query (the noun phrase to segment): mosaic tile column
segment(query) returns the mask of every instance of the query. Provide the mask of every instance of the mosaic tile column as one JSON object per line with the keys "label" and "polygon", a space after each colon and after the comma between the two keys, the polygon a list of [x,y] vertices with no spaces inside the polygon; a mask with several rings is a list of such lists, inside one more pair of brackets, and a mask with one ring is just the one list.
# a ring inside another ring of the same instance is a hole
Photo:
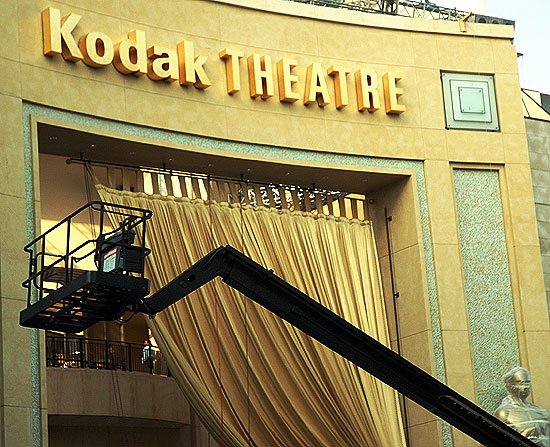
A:
{"label": "mosaic tile column", "polygon": [[[43,406],[39,336],[37,330],[31,330],[19,326],[19,312],[27,306],[25,290],[21,286],[21,282],[28,276],[28,261],[23,249],[28,240],[27,226],[32,226],[34,222],[27,214],[29,202],[28,188],[27,161],[23,153],[22,116],[22,101],[14,96],[0,94],[0,110],[4,111],[3,124],[4,137],[0,143],[0,214],[2,223],[0,227],[0,422],[0,445],[4,447],[16,447],[20,446],[39,447],[43,446],[46,438],[45,430],[46,412]],[[30,197],[30,205],[34,208],[34,202]]]}
{"label": "mosaic tile column", "polygon": [[478,404],[491,413],[496,409],[505,393],[501,378],[502,374],[519,364],[519,352],[516,326],[513,307],[511,283],[505,237],[498,171],[492,170],[454,169],[454,177],[460,242],[474,365],[474,374],[477,390]]}

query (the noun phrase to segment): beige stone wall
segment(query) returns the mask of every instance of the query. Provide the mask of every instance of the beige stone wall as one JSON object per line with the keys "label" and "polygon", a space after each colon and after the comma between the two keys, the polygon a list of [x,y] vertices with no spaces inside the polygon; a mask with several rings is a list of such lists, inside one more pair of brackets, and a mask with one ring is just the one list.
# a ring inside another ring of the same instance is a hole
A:
{"label": "beige stone wall", "polygon": [[[534,261],[538,246],[529,161],[520,97],[515,50],[511,43],[512,28],[469,23],[462,33],[457,23],[356,14],[352,12],[279,1],[198,1],[162,2],[113,0],[57,2],[21,0],[3,6],[0,33],[3,43],[0,49],[0,103],[5,137],[0,142],[0,206],[5,220],[0,228],[0,290],[2,321],[1,332],[3,364],[1,397],[3,441],[5,446],[29,445],[31,411],[29,330],[17,327],[18,312],[26,305],[20,283],[28,269],[21,249],[26,240],[27,213],[23,151],[22,101],[123,122],[222,139],[324,152],[328,154],[350,154],[395,159],[426,161],[424,170],[448,384],[474,400],[476,394],[461,267],[452,173],[452,166],[497,167],[501,173],[507,241],[522,362],[533,370],[533,376],[546,379],[550,364],[544,349],[549,343],[548,318],[536,310],[546,303],[541,265]],[[209,57],[204,66],[213,86],[204,89],[121,74],[112,65],[97,68],[42,55],[41,12],[48,7],[60,9],[62,16],[72,13],[83,16],[73,34],[77,38],[91,31],[101,31],[118,43],[133,29],[144,30],[148,43],[174,49],[181,40],[193,41],[196,54]],[[225,64],[217,55],[224,48],[240,49],[246,57],[253,53],[279,60],[284,57],[296,59],[297,89],[303,96],[307,65],[319,62],[325,71],[335,63],[353,70],[370,68],[380,76],[386,71],[399,72],[404,93],[398,100],[408,109],[402,115],[387,115],[384,111],[358,112],[352,74],[348,78],[349,106],[336,110],[332,78],[326,77],[331,104],[280,103],[276,83],[274,96],[267,99],[249,97],[246,58],[240,62],[241,91],[230,96],[226,90]],[[402,287],[414,297],[402,314],[404,354],[432,374],[434,365],[417,199],[414,182],[403,181],[373,195],[378,202],[378,226],[382,232],[380,213],[384,207],[404,217],[398,226],[395,263],[401,270]],[[440,74],[441,70],[494,74],[501,132],[452,131],[445,128]],[[411,412],[413,445],[438,445],[438,427],[432,416],[412,407]],[[539,404],[550,408],[550,381],[539,379],[535,396]],[[458,436],[455,445],[474,445]],[[40,196],[38,186],[33,197],[38,207]],[[264,161],[279,161],[275,154]],[[363,168],[346,166],[356,173]],[[27,185],[34,182],[27,174]]]}
{"label": "beige stone wall", "polygon": [[[37,31],[27,36],[22,43],[22,94],[26,100],[99,116],[151,126],[235,140],[344,153],[419,159],[450,159],[461,161],[500,162],[504,156],[501,133],[489,134],[480,140],[478,133],[462,132],[446,136],[439,78],[440,70],[495,73],[500,104],[507,104],[499,112],[504,133],[522,134],[524,125],[518,120],[517,71],[514,48],[510,44],[510,28],[468,24],[469,33],[460,33],[457,23],[418,20],[352,13],[348,11],[282,2],[269,2],[262,6],[296,12],[301,15],[270,14],[261,9],[240,8],[221,3],[188,1],[176,8],[169,4],[151,6],[149,2],[124,2],[120,16],[117,2],[99,2],[90,10],[74,2],[72,7],[44,1],[23,3],[20,9],[20,26]],[[380,76],[387,71],[398,71],[404,78],[399,84],[405,91],[402,100],[408,111],[399,117],[385,115],[383,111],[372,113],[357,111],[352,75],[348,76],[350,105],[340,111],[335,109],[332,81],[326,76],[332,103],[323,108],[313,104],[306,106],[299,100],[293,104],[281,104],[275,96],[268,99],[251,99],[248,92],[246,59],[240,61],[242,90],[232,96],[227,94],[224,63],[217,55],[224,48],[240,49],[246,57],[253,53],[272,57],[273,63],[284,57],[296,59],[298,65],[294,71],[300,78],[295,91],[304,92],[306,66],[318,61],[326,71],[332,64],[341,64],[354,71],[359,68],[371,68]],[[114,42],[120,42],[133,29],[144,30],[148,43],[174,49],[184,39],[194,42],[196,54],[209,57],[204,67],[213,86],[204,90],[186,86],[120,74],[111,66],[94,69],[83,64],[64,61],[60,56],[46,57],[42,55],[40,12],[49,5],[58,8],[63,16],[72,12],[82,17],[73,34],[77,38],[92,30],[108,34]],[[303,15],[317,16],[321,11],[336,20],[313,20]],[[475,150],[462,143],[473,139],[480,141]],[[358,23],[351,26],[345,21],[351,17]]]}
{"label": "beige stone wall", "polygon": [[0,142],[0,214],[2,222],[0,226],[0,352],[2,359],[0,367],[0,444],[7,447],[33,445],[33,441],[45,439],[46,427],[45,395],[32,395],[31,382],[40,389],[41,379],[44,369],[31,364],[31,334],[29,330],[19,327],[19,311],[26,306],[26,296],[21,286],[22,279],[26,278],[28,267],[22,248],[27,242],[26,229],[28,225],[26,208],[38,205],[37,201],[26,204],[26,186],[33,186],[25,181],[25,162],[23,150],[20,47],[18,16],[19,5],[15,1],[2,6],[0,18],[0,38],[3,43],[0,48],[0,106],[4,136]]}

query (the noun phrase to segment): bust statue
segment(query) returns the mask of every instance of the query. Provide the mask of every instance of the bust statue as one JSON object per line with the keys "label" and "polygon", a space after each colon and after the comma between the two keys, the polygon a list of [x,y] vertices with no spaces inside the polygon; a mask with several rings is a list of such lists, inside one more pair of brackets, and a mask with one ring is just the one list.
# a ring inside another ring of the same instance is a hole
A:
{"label": "bust statue", "polygon": [[531,378],[529,372],[524,368],[520,367],[516,367],[505,373],[502,378],[505,384],[508,394],[503,400],[499,407],[495,410],[495,417],[502,421],[529,439],[537,445],[541,447],[550,447],[550,413],[546,409],[539,407],[527,400],[530,393],[531,385]]}

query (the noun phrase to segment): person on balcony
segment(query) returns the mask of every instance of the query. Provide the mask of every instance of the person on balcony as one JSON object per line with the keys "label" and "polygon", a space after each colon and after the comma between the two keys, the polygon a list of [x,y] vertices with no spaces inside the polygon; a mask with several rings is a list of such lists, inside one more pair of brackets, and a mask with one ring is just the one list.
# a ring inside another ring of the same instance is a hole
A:
{"label": "person on balcony", "polygon": [[144,340],[144,346],[142,352],[141,361],[144,371],[152,374],[155,354],[152,346],[149,339]]}
{"label": "person on balcony", "polygon": [[114,370],[119,368],[118,365],[117,357],[116,352],[114,346],[110,345],[108,348],[107,355],[107,363],[106,365],[107,369]]}

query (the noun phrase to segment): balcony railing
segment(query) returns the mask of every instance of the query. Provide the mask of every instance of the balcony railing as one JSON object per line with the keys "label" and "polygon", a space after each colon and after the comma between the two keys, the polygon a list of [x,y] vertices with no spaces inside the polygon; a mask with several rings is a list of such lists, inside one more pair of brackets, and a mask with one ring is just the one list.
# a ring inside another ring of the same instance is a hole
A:
{"label": "balcony railing", "polygon": [[[143,346],[139,344],[113,340],[93,339],[73,336],[69,337],[46,334],[46,363],[48,367],[100,369],[142,372],[149,372],[148,368],[141,363]],[[155,353],[152,372],[159,375],[170,376],[165,358],[157,348],[153,347]]]}

